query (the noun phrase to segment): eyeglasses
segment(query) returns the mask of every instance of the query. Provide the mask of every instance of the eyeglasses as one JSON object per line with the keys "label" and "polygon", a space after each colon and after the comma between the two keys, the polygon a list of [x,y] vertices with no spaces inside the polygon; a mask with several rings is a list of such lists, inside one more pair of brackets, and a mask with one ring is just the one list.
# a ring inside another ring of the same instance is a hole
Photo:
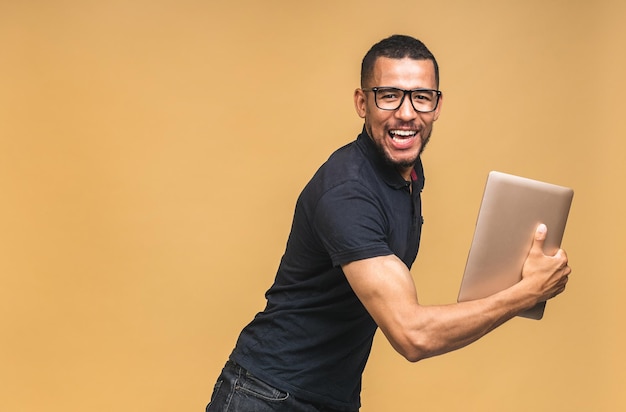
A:
{"label": "eyeglasses", "polygon": [[415,111],[423,113],[427,113],[436,110],[442,91],[430,89],[419,89],[407,90],[390,87],[374,87],[361,90],[374,93],[375,103],[379,109],[393,111],[401,107],[406,96],[409,95],[411,104]]}

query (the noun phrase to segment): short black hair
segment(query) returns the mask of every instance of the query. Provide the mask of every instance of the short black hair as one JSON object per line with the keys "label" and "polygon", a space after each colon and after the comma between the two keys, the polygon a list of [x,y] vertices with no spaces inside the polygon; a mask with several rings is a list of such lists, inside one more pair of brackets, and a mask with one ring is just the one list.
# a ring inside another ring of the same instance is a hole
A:
{"label": "short black hair", "polygon": [[435,77],[437,88],[439,84],[439,69],[438,64],[434,56],[426,46],[419,40],[407,35],[393,35],[375,44],[366,54],[363,59],[361,67],[361,87],[366,87],[366,83],[372,76],[375,63],[378,58],[381,57],[396,59],[408,58],[416,60],[432,60],[435,70]]}

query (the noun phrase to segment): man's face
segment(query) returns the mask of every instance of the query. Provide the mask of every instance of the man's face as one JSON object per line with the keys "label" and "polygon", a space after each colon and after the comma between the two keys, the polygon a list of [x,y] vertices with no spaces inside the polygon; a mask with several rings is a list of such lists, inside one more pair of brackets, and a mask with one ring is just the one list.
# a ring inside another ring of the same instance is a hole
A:
{"label": "man's face", "polygon": [[[436,110],[428,113],[421,113],[414,110],[408,96],[404,100],[401,106],[396,111],[381,110],[376,106],[373,92],[366,92],[361,89],[357,89],[354,96],[356,109],[359,116],[365,119],[365,125],[366,129],[381,153],[385,156],[386,160],[397,167],[399,171],[407,180],[413,166],[429,140],[434,122],[439,116],[441,105],[441,97]],[[395,59],[380,57],[375,62],[371,84],[363,85],[367,88],[376,87],[393,87],[408,90],[420,88],[429,89],[437,89],[434,65],[431,60]]]}

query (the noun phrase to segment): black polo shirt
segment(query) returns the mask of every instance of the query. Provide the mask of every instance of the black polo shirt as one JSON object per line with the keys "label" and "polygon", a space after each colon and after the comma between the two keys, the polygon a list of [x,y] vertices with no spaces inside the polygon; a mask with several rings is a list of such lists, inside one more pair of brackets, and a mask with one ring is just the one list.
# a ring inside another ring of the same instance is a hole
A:
{"label": "black polo shirt", "polygon": [[406,182],[393,166],[388,165],[364,130],[355,141],[339,149],[323,164],[303,190],[297,202],[290,235],[274,283],[266,293],[267,305],[241,333],[231,358],[260,379],[299,398],[338,409],[355,410],[360,406],[361,376],[366,363],[377,326],[352,290],[341,269],[341,265],[366,258],[395,254],[410,268],[417,255],[422,224],[420,195],[424,182],[421,160],[416,163],[412,182]]}

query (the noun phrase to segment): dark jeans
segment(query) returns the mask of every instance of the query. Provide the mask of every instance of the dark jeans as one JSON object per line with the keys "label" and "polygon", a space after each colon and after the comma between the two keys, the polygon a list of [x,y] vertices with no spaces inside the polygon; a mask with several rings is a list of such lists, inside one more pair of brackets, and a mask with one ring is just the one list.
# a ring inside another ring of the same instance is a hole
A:
{"label": "dark jeans", "polygon": [[277,411],[290,412],[339,412],[332,409],[302,401],[285,392],[275,388],[259,380],[234,362],[228,360],[217,381],[210,402],[206,408],[206,412],[273,412]]}

